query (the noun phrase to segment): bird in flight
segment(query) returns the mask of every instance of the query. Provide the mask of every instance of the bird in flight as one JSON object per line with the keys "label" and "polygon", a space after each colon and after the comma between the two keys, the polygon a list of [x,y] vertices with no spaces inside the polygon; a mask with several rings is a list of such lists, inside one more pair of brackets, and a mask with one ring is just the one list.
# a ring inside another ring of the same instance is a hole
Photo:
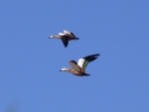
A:
{"label": "bird in flight", "polygon": [[100,54],[92,54],[94,55],[89,55],[85,57],[79,59],[77,64],[76,61],[73,60],[69,61],[69,65],[70,64],[72,68],[68,69],[70,68],[63,68],[59,71],[65,72],[69,72],[77,76],[90,76],[90,74],[85,73],[85,70],[89,62],[91,62],[95,60],[95,58],[96,60],[99,55],[100,57]]}
{"label": "bird in flight", "polygon": [[68,42],[71,40],[76,40],[80,39],[76,37],[72,32],[66,30],[65,29],[63,33],[57,33],[59,34],[54,36],[54,35],[49,36],[51,37],[49,38],[54,38],[61,39],[65,47],[69,46],[68,45]]}

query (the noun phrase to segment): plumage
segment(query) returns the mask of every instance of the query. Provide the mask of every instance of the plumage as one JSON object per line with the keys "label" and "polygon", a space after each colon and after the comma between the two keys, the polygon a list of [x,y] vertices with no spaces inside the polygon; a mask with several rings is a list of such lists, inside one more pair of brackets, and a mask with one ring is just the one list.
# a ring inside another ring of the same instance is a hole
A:
{"label": "plumage", "polygon": [[61,39],[65,47],[69,46],[68,45],[68,37],[66,36],[62,36]]}
{"label": "plumage", "polygon": [[79,67],[75,61],[70,61],[69,64],[71,65],[72,69],[77,70],[75,71],[81,72],[81,68]]}
{"label": "plumage", "polygon": [[69,72],[75,75],[80,76],[89,76],[89,74],[85,73],[85,68],[87,67],[88,63],[95,60],[95,58],[96,60],[99,55],[100,57],[100,54],[92,54],[94,55],[90,55],[79,59],[77,64],[74,60],[72,60],[68,63],[70,64],[72,68],[67,70],[63,70],[63,68],[59,71],[64,71]]}
{"label": "plumage", "polygon": [[85,61],[85,59],[84,58],[80,58],[78,61],[78,65],[82,68]]}
{"label": "plumage", "polygon": [[53,35],[49,37],[51,38],[54,38],[61,39],[65,47],[67,47],[70,40],[76,40],[80,39],[76,37],[73,33],[66,30],[65,29],[63,33],[59,32],[61,33],[58,33],[58,35],[54,36]]}
{"label": "plumage", "polygon": [[64,30],[64,33],[70,35],[72,37],[76,37],[73,33],[66,30]]}
{"label": "plumage", "polygon": [[90,55],[79,59],[78,61],[78,65],[82,68],[82,67],[85,68],[87,67],[88,63],[94,60],[99,56],[101,55],[99,54],[92,54],[94,55]]}

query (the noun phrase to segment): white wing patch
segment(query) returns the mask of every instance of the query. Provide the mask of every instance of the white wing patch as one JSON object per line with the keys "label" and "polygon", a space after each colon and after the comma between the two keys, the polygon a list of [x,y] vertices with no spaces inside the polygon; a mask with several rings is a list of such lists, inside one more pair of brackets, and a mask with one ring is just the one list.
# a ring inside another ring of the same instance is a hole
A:
{"label": "white wing patch", "polygon": [[62,36],[66,34],[63,33],[58,33],[58,35]]}
{"label": "white wing patch", "polygon": [[64,29],[64,33],[67,34],[71,34],[69,31],[65,30]]}
{"label": "white wing patch", "polygon": [[78,66],[82,68],[84,65],[85,59],[82,58],[78,60]]}

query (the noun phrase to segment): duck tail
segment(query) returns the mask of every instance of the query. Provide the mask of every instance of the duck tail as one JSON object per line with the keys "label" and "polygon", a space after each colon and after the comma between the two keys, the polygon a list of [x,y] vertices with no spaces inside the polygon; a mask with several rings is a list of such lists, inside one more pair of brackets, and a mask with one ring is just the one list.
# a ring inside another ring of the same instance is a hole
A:
{"label": "duck tail", "polygon": [[84,73],[82,74],[85,76],[90,76],[90,74]]}
{"label": "duck tail", "polygon": [[76,37],[75,40],[79,40],[80,39]]}

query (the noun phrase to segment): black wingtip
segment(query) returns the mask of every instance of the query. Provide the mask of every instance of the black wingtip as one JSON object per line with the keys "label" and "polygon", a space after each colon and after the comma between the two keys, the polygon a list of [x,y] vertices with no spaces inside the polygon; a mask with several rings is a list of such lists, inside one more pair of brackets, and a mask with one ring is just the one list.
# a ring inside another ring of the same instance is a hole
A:
{"label": "black wingtip", "polygon": [[90,55],[83,58],[87,60],[90,62],[95,60],[95,58],[96,60],[99,55],[100,57],[100,54],[94,54]]}
{"label": "black wingtip", "polygon": [[64,44],[65,48],[68,46],[68,42],[67,44]]}
{"label": "black wingtip", "polygon": [[69,46],[68,45],[68,37],[66,36],[62,36],[61,39],[65,47]]}
{"label": "black wingtip", "polygon": [[70,60],[70,62],[72,62],[76,64],[78,63],[74,60]]}
{"label": "black wingtip", "polygon": [[98,53],[96,54],[93,55],[95,56],[100,56],[100,54]]}
{"label": "black wingtip", "polygon": [[93,54],[85,57],[93,57],[100,56],[100,54],[98,53],[97,54]]}

